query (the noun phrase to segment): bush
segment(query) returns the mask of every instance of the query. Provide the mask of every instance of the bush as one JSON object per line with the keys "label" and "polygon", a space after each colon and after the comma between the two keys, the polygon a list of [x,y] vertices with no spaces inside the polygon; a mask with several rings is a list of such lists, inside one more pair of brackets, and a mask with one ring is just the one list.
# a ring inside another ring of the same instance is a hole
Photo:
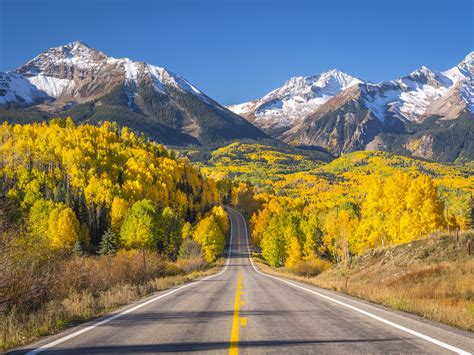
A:
{"label": "bush", "polygon": [[202,270],[208,265],[207,263],[202,256],[197,256],[199,257],[195,257],[188,259],[180,259],[176,262],[176,266],[185,274],[190,273],[196,271]]}
{"label": "bush", "polygon": [[12,309],[16,308],[27,311],[34,310],[43,303],[51,299],[51,290],[57,282],[57,277],[60,269],[61,257],[58,253],[52,255],[42,239],[34,237],[24,238],[24,232],[20,230],[5,231],[0,237],[0,308],[7,312]]}
{"label": "bush", "polygon": [[300,276],[311,277],[319,275],[323,271],[331,267],[331,263],[327,261],[313,256],[305,259],[294,264],[289,270],[294,273]]}
{"label": "bush", "polygon": [[196,241],[189,238],[186,238],[182,243],[179,250],[179,258],[182,259],[191,259],[195,258],[202,257],[203,253],[201,247]]}

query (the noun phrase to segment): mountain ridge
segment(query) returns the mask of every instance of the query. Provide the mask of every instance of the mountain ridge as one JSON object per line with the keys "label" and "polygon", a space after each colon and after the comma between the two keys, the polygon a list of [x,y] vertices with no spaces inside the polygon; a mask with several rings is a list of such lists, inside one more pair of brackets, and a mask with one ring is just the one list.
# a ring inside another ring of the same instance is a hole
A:
{"label": "mountain ridge", "polygon": [[[13,105],[16,109],[33,108],[39,112],[58,115],[69,115],[78,121],[93,122],[111,118],[138,129],[166,143],[179,144],[205,144],[209,142],[248,138],[258,139],[267,137],[264,133],[241,117],[228,110],[205,94],[184,78],[164,68],[126,58],[113,58],[79,40],[62,46],[51,48],[35,57],[14,71],[0,74],[0,103],[4,106]],[[177,141],[173,135],[182,137]]]}
{"label": "mountain ridge", "polygon": [[[300,107],[305,106],[305,111],[301,110],[299,118],[288,123],[288,117],[292,117],[293,112],[283,106],[278,114],[259,115],[259,104],[276,93],[287,91],[288,85],[299,77],[290,79],[281,87],[272,91],[261,99],[228,107],[245,117],[271,136],[291,144],[326,148],[333,155],[341,155],[355,150],[372,149],[384,149],[393,150],[426,158],[436,159],[437,155],[450,156],[461,156],[470,159],[474,154],[465,134],[455,127],[469,127],[474,124],[474,78],[474,52],[470,52],[459,64],[445,71],[434,71],[425,66],[395,80],[373,83],[356,79],[352,84],[332,92],[328,91],[324,99],[318,102],[307,100],[300,103]],[[444,154],[437,149],[411,149],[419,144],[410,144],[410,135],[415,134],[417,139],[429,144],[441,139],[440,134],[444,136],[447,130],[454,139],[461,139],[454,151]],[[312,86],[302,86],[297,90],[292,91],[293,98],[282,97],[278,99],[290,101],[304,98],[303,92]],[[405,140],[402,147],[392,146],[391,142],[402,141],[386,135],[404,135]],[[463,120],[462,124],[446,125],[444,121]],[[422,125],[425,121],[430,122],[432,126]],[[465,118],[472,115],[472,121]],[[321,74],[333,73],[334,70]]]}
{"label": "mountain ridge", "polygon": [[336,69],[332,69],[320,74],[307,76],[299,76],[288,79],[281,87],[270,92],[260,99],[237,105],[228,106],[228,108],[236,113],[241,115],[256,125],[269,132],[281,130],[290,127],[299,122],[316,108],[319,107],[338,93],[352,86],[362,82],[360,79],[351,76]]}
{"label": "mountain ridge", "polygon": [[445,71],[435,71],[423,66],[398,79],[376,83],[368,82],[335,69],[315,75],[293,77],[260,99],[226,107],[211,98],[190,82],[165,68],[127,58],[113,58],[81,41],[75,41],[65,45],[48,49],[13,71],[0,73],[0,116],[14,123],[25,123],[61,116],[71,116],[76,122],[97,123],[111,119],[122,125],[144,133],[161,143],[176,145],[214,145],[234,140],[273,138],[294,145],[325,150],[335,156],[358,150],[384,150],[436,160],[450,161],[474,159],[474,147],[470,144],[474,123],[474,51],[470,53],[454,67]]}

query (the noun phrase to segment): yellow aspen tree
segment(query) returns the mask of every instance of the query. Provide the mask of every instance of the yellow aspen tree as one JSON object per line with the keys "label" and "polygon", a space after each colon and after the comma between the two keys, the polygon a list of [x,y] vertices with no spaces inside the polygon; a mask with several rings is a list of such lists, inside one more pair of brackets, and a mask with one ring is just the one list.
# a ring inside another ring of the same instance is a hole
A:
{"label": "yellow aspen tree", "polygon": [[75,243],[80,240],[81,232],[80,224],[71,208],[67,207],[57,206],[51,213],[49,217],[47,235],[52,249],[56,250],[63,249],[71,249]]}
{"label": "yellow aspen tree", "polygon": [[301,261],[302,257],[302,254],[300,242],[299,242],[297,237],[293,237],[289,246],[287,253],[287,258],[285,264],[286,267],[290,268],[294,267],[297,263]]}
{"label": "yellow aspen tree", "polygon": [[223,252],[225,245],[225,240],[224,235],[215,216],[212,215],[201,220],[198,224],[193,234],[193,239],[198,243],[199,243],[204,253],[205,258],[207,262],[212,262],[216,260],[217,256]]}
{"label": "yellow aspen tree", "polygon": [[118,235],[120,233],[120,229],[125,219],[127,212],[129,208],[129,204],[126,200],[119,197],[114,197],[112,204],[110,213],[111,223],[111,227],[114,232]]}

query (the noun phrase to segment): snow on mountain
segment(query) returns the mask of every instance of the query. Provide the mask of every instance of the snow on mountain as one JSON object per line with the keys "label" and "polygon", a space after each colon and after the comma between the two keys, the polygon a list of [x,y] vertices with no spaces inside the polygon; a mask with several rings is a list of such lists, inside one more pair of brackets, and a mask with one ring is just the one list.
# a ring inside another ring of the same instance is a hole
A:
{"label": "snow on mountain", "polygon": [[228,108],[238,114],[242,115],[262,127],[280,127],[289,126],[301,120],[330,99],[342,91],[350,87],[362,82],[362,81],[338,70],[334,69],[317,75],[302,77],[294,77],[285,82],[283,86],[274,90],[258,100],[237,105],[229,106]]}
{"label": "snow on mountain", "polygon": [[[6,86],[5,82],[14,82],[21,94],[22,102],[27,103],[35,102],[38,96],[56,98],[65,97],[69,100],[76,99],[80,102],[85,102],[104,92],[98,83],[100,78],[112,85],[121,80],[126,81],[132,98],[139,81],[149,77],[153,83],[156,91],[166,95],[170,87],[192,94],[209,103],[209,98],[185,79],[163,68],[127,58],[116,58],[110,57],[80,41],[76,41],[63,46],[52,48],[37,56],[19,68],[14,72],[0,73],[2,80],[0,84],[5,92],[0,91],[0,104],[12,101],[18,101],[14,91],[10,91],[12,85]],[[42,91],[42,95],[37,94]]]}
{"label": "snow on mountain", "polygon": [[[396,80],[384,82],[377,84],[370,84],[360,85],[366,106],[383,122],[387,115],[392,115],[405,121],[420,121],[429,114],[438,114],[433,108],[439,106],[437,102],[446,98],[447,95],[456,95],[460,102],[455,113],[459,113],[461,106],[465,105],[472,113],[473,109],[473,53],[471,52],[463,61],[456,66],[444,72],[436,72],[424,66],[406,76]],[[444,112],[443,116],[450,115]]]}
{"label": "snow on mountain", "polygon": [[452,68],[446,71],[442,72],[442,74],[451,79],[455,83],[462,81],[468,78],[472,78],[474,71],[474,52],[470,52],[459,64]]}
{"label": "snow on mountain", "polygon": [[362,106],[370,110],[379,121],[383,123],[389,117],[397,119],[403,122],[421,122],[425,117],[435,114],[448,118],[454,118],[465,108],[474,113],[473,65],[474,52],[471,52],[456,66],[446,71],[440,72],[434,71],[424,66],[399,79],[377,83],[364,82],[354,77],[334,69],[315,76],[291,78],[281,87],[271,92],[260,99],[227,107],[232,111],[247,118],[272,136],[281,138],[283,133],[294,127],[300,126],[305,118],[310,116],[319,110],[326,102],[350,88],[358,85]]}
{"label": "snow on mountain", "polygon": [[24,116],[32,121],[37,119],[37,111],[44,112],[44,116],[56,116],[67,115],[78,122],[99,122],[110,118],[119,124],[144,133],[162,143],[177,145],[214,143],[236,139],[258,139],[267,137],[264,133],[240,116],[228,110],[207,96],[196,87],[185,79],[164,68],[126,58],[113,58],[81,42],[77,41],[45,51],[14,71],[0,74],[0,104],[14,103],[32,109],[24,110]]}
{"label": "snow on mountain", "polygon": [[[389,118],[404,122],[420,122],[430,115],[438,115],[447,119],[458,117],[465,109],[474,113],[474,52],[470,52],[456,67],[440,72],[434,71],[424,66],[399,79],[377,83],[364,82],[359,79],[335,69],[317,75],[293,77],[260,99],[227,107],[233,112],[244,117],[274,137],[281,138],[285,131],[292,132],[306,119],[325,107],[329,102],[348,90],[360,90],[358,107],[362,110],[368,109],[382,124]],[[133,111],[141,105],[141,110],[152,111],[154,115],[163,116],[163,112],[156,111],[158,106],[175,105],[174,93],[189,94],[227,117],[230,112],[212,100],[188,81],[164,68],[126,58],[113,58],[79,41],[46,50],[13,72],[0,73],[0,105],[12,102],[27,106],[45,102],[52,112],[74,105],[100,99],[117,88],[124,87],[129,109]],[[185,120],[181,123],[195,132],[194,120]],[[139,95],[140,90],[145,95],[150,95],[147,87],[152,87],[153,101]],[[338,110],[331,102],[330,110]],[[172,122],[183,118],[170,117]],[[174,110],[164,111],[173,116]],[[177,111],[186,110],[176,106]],[[336,104],[345,100],[335,100]]]}
{"label": "snow on mountain", "polygon": [[6,73],[0,72],[0,104],[5,104],[9,102],[18,102],[22,104],[30,104],[44,100],[48,98],[48,95],[38,89],[33,85],[23,76],[14,72],[8,72]]}
{"label": "snow on mountain", "polygon": [[38,75],[25,78],[32,86],[45,93],[49,96],[55,98],[59,97],[62,93],[66,91],[70,91],[74,86],[74,81],[70,79],[66,79],[43,75],[42,73]]}
{"label": "snow on mountain", "polygon": [[441,73],[453,81],[454,85],[459,86],[458,94],[461,101],[465,103],[468,110],[472,113],[474,113],[474,52],[470,52],[458,65],[451,69]]}
{"label": "snow on mountain", "polygon": [[377,84],[369,84],[361,85],[362,96],[364,100],[366,107],[372,111],[381,122],[384,122],[387,115],[392,115],[398,118],[409,121],[416,121],[425,113],[430,104],[444,95],[451,87],[452,81],[439,73],[434,72],[426,67],[422,67],[408,75],[396,80],[384,82]]}

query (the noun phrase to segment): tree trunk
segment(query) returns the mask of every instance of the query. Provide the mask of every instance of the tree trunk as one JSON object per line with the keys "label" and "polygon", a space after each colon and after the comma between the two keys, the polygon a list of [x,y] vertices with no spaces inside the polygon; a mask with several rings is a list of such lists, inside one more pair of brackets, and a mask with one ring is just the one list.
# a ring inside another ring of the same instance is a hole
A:
{"label": "tree trunk", "polygon": [[147,277],[147,270],[146,255],[144,247],[143,249],[142,247],[143,263],[144,277],[144,281],[146,281]]}

